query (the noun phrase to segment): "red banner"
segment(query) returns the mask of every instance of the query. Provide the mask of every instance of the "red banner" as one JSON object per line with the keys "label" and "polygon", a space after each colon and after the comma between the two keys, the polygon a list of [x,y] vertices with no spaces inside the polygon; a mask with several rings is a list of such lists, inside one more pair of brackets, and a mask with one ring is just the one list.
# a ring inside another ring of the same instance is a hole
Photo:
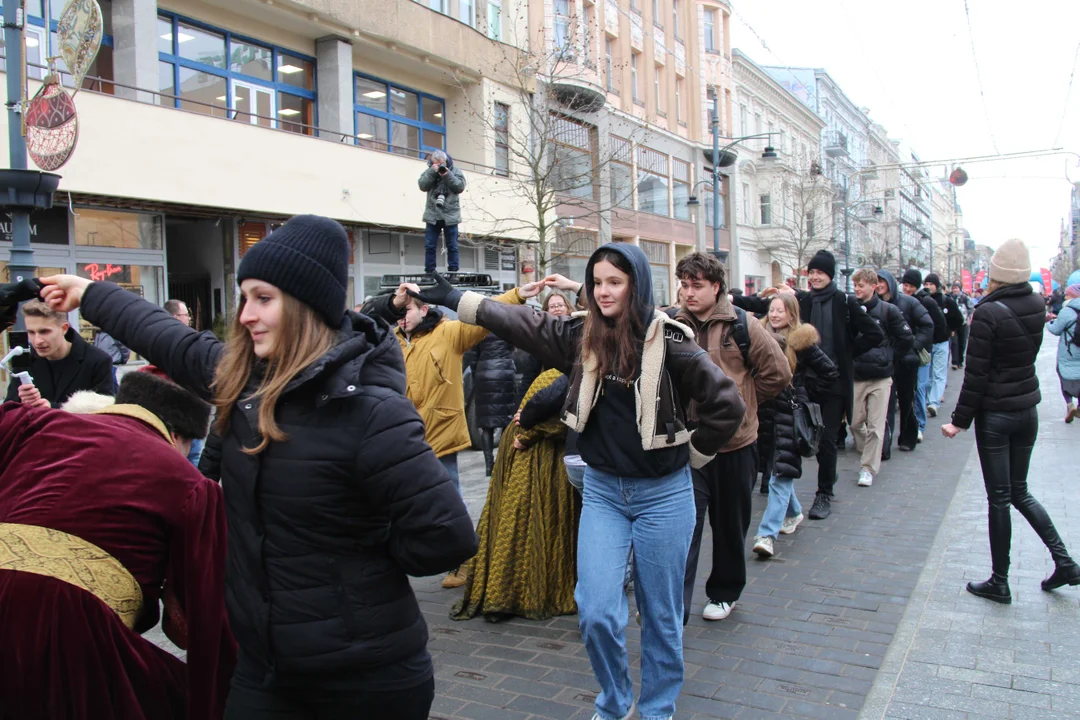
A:
{"label": "red banner", "polygon": [[1040,268],[1043,287],[1043,295],[1049,295],[1052,290],[1052,278],[1050,270],[1045,268]]}
{"label": "red banner", "polygon": [[973,293],[972,278],[970,271],[966,269],[963,269],[961,274],[962,276],[962,280],[963,292],[969,294]]}
{"label": "red banner", "polygon": [[980,270],[976,275],[974,281],[976,287],[982,287],[986,272],[985,270]]}

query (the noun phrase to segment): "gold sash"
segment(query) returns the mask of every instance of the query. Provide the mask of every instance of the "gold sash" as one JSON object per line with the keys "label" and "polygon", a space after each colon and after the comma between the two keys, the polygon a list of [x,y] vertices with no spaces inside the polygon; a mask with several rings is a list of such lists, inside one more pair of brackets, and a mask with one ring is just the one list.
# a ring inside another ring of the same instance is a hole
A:
{"label": "gold sash", "polygon": [[127,627],[133,629],[143,603],[141,588],[132,575],[120,562],[98,547],[76,536],[59,531],[37,526],[7,523],[0,523],[0,570],[11,570],[36,574],[54,578],[89,592],[113,609]]}

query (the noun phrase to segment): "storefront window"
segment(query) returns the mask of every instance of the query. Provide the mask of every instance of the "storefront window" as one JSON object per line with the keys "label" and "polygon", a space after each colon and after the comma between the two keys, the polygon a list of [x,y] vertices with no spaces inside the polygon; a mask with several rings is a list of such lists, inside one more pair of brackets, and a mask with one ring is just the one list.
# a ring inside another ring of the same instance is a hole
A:
{"label": "storefront window", "polygon": [[163,250],[163,227],[161,215],[83,208],[79,208],[75,215],[75,242],[77,246],[86,246],[152,250]]}
{"label": "storefront window", "polygon": [[669,216],[669,191],[668,156],[664,154],[646,147],[638,146],[638,166],[637,181],[638,211],[664,216]]}
{"label": "storefront window", "polygon": [[649,259],[653,288],[653,301],[658,306],[667,306],[670,301],[670,284],[669,247],[668,243],[640,240],[640,247]]}
{"label": "storefront window", "polygon": [[76,275],[95,281],[105,281],[112,282],[145,298],[155,304],[160,304],[164,301],[162,297],[163,283],[163,267],[154,265],[133,265],[102,262],[76,264]]}
{"label": "storefront window", "polygon": [[[30,238],[32,244],[63,245],[69,245],[68,208],[64,206],[33,212],[30,216]],[[12,242],[12,222],[9,217],[0,214],[0,241]]]}

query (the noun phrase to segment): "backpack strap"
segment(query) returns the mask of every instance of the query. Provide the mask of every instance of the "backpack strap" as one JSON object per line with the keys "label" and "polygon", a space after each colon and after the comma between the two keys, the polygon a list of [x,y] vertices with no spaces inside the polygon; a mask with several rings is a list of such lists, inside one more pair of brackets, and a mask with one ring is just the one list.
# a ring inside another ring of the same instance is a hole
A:
{"label": "backpack strap", "polygon": [[745,366],[749,372],[751,377],[756,377],[757,370],[753,365],[750,359],[750,354],[751,342],[747,322],[747,316],[745,311],[737,306],[733,306],[736,318],[732,328],[731,336],[741,353],[743,360]]}

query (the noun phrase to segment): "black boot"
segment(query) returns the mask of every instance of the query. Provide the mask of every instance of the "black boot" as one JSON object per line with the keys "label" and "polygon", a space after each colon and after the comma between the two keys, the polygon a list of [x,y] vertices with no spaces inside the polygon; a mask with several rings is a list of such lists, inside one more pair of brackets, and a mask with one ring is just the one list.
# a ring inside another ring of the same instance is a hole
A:
{"label": "black boot", "polygon": [[481,429],[480,433],[481,447],[484,456],[485,464],[485,476],[490,477],[493,471],[494,459],[494,429]]}
{"label": "black boot", "polygon": [[1041,586],[1044,591],[1051,591],[1067,584],[1073,586],[1080,585],[1080,566],[1070,560],[1069,564],[1065,565],[1058,565],[1052,575],[1046,579],[1042,581]]}
{"label": "black boot", "polygon": [[1010,604],[1012,600],[1010,589],[1006,577],[994,573],[986,582],[968,582],[967,589],[971,594],[1003,604]]}

